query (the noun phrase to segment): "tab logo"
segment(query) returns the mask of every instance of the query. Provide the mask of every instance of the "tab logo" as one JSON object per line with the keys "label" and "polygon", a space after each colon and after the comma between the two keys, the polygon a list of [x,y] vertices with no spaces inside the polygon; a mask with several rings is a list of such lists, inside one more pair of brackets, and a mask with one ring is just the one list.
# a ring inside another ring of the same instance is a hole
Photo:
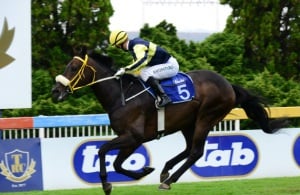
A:
{"label": "tab logo", "polygon": [[12,152],[5,153],[4,161],[2,160],[0,164],[0,170],[2,170],[0,173],[1,175],[5,176],[7,180],[14,182],[19,182],[17,183],[23,182],[27,180],[31,177],[32,174],[36,172],[35,167],[36,163],[34,159],[30,159],[29,152],[24,151],[16,149],[17,150],[10,151]]}
{"label": "tab logo", "polygon": [[[75,151],[73,158],[73,164],[75,172],[82,180],[88,183],[101,183],[99,176],[100,168],[98,155],[98,151],[101,146],[108,141],[87,141],[78,146]],[[144,146],[141,146],[123,163],[122,167],[125,169],[135,171],[141,171],[145,166],[149,166],[150,162],[149,154]],[[113,164],[117,156],[119,150],[114,150],[109,152],[106,156],[106,169],[111,181],[116,182],[133,181],[133,179],[121,174],[116,173],[114,169]]]}
{"label": "tab logo", "polygon": [[231,135],[229,136],[209,136],[206,142],[203,156],[191,167],[192,171],[196,174],[202,177],[211,177],[234,176],[238,176],[247,174],[251,172],[256,167],[258,160],[258,156],[259,156],[257,148],[253,141],[247,137],[242,135]]}
{"label": "tab logo", "polygon": [[293,154],[295,161],[300,168],[300,151],[299,153],[300,149],[300,137],[299,135],[294,144],[293,150]]}

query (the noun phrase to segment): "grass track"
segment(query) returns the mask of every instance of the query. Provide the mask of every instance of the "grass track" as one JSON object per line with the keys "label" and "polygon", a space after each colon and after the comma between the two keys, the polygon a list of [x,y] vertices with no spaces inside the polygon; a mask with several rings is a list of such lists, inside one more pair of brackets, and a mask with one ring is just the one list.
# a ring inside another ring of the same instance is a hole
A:
{"label": "grass track", "polygon": [[[146,185],[124,186],[114,186],[112,193],[112,195],[181,195],[241,195],[300,195],[300,177],[284,177],[282,178],[275,178],[253,179],[230,180],[222,181],[201,182],[185,183],[176,183],[172,185],[172,189],[168,191],[162,191],[157,189],[159,185]],[[97,188],[80,189],[72,190],[63,190],[41,191],[22,192],[10,193],[1,193],[1,195],[100,195],[104,194],[101,187]]]}

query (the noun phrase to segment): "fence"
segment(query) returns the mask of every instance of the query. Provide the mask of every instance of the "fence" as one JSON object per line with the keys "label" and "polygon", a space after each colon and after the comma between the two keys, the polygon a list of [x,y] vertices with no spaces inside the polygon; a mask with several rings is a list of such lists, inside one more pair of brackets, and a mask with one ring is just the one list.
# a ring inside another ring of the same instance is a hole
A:
{"label": "fence", "polygon": [[[104,144],[111,139],[113,134],[107,114],[91,115],[46,116],[11,118],[0,118],[0,128],[2,133],[2,138],[7,140],[0,140],[0,192],[10,192],[19,191],[85,188],[100,186],[98,149]],[[271,135],[265,133],[258,129],[244,130],[240,131],[240,121],[248,118],[241,109],[234,109],[222,122],[212,129],[213,133],[208,136],[203,156],[180,178],[179,182],[193,182],[229,179],[238,179],[292,176],[300,176],[300,128],[283,128],[278,133]],[[149,166],[158,168],[162,168],[166,162],[185,149],[185,141],[181,133],[175,133],[159,140],[155,140],[142,144],[124,163],[123,168],[137,171]],[[118,174],[112,165],[116,157],[116,151],[110,151],[106,156],[106,166],[110,181],[116,185],[157,184],[161,169],[156,169],[153,173],[142,179],[136,181]],[[271,118],[284,117],[300,117],[299,107],[287,107],[285,108],[270,108],[270,114]],[[194,189],[194,194],[198,193],[197,189]]]}
{"label": "fence", "polygon": [[[14,118],[0,118],[0,130],[2,130],[2,134],[0,134],[0,138],[5,139],[13,139],[36,138],[53,138],[74,137],[97,136],[110,136],[115,135],[112,129],[111,130],[109,119],[107,114],[91,114],[89,115],[75,115],[53,116],[22,117]],[[213,132],[236,131],[240,131],[240,120],[248,119],[245,113],[241,108],[236,108],[229,113],[222,122],[221,122],[212,129]],[[268,110],[271,118],[288,117],[286,118],[300,117],[300,107],[273,107]]]}
{"label": "fence", "polygon": [[53,116],[22,117],[16,118],[0,118],[0,129],[2,129],[2,139],[44,138],[71,137],[98,136],[106,136],[115,135],[110,127],[109,119],[107,114],[91,114],[89,115],[75,115]]}

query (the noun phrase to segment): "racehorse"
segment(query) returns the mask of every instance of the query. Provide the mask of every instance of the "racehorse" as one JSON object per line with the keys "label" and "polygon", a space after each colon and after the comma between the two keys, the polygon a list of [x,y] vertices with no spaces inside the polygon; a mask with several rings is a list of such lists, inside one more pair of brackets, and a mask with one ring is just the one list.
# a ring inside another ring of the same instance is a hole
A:
{"label": "racehorse", "polygon": [[[205,142],[210,130],[217,124],[234,108],[238,106],[244,109],[248,117],[258,123],[258,124],[265,133],[273,133],[283,127],[283,122],[278,120],[270,120],[267,112],[263,106],[267,106],[260,97],[251,93],[242,87],[231,84],[222,76],[212,71],[202,70],[198,70],[187,72],[193,82],[195,91],[195,95],[192,100],[181,103],[168,105],[164,108],[165,122],[164,131],[157,131],[158,119],[158,111],[155,105],[155,99],[148,92],[144,92],[144,87],[138,78],[126,74],[119,78],[114,76],[115,72],[112,67],[114,61],[109,57],[94,53],[96,52],[89,53],[85,47],[77,50],[74,57],[67,65],[63,74],[56,77],[56,83],[52,90],[52,97],[54,101],[63,101],[69,94],[76,90],[86,86],[90,86],[98,100],[109,115],[111,126],[117,137],[107,142],[101,146],[98,152],[98,156],[100,160],[100,177],[103,189],[106,195],[110,194],[113,186],[107,180],[107,175],[105,155],[111,150],[119,149],[119,152],[113,164],[115,171],[125,175],[134,179],[139,179],[151,173],[155,169],[151,167],[145,167],[140,171],[133,171],[122,168],[122,164],[141,144],[155,139],[162,135],[170,135],[180,130],[186,142],[186,148],[173,158],[166,162],[164,167],[160,175],[160,184],[159,189],[163,189],[167,190],[171,189],[171,184],[176,182],[181,176],[188,169],[203,155]],[[184,160],[186,161],[171,175],[168,173],[175,165]]]}

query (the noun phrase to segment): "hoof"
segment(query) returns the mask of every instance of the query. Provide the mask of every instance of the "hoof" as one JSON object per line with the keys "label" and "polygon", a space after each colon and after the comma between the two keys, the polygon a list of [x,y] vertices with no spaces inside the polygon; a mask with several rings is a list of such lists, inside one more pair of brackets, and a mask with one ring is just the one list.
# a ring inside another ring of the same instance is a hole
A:
{"label": "hoof", "polygon": [[170,185],[163,183],[159,186],[159,188],[157,189],[162,190],[170,190],[171,189]]}
{"label": "hoof", "polygon": [[169,173],[167,172],[168,173],[161,174],[160,177],[160,182],[162,183],[169,177]]}
{"label": "hoof", "polygon": [[110,195],[112,190],[112,186],[111,183],[105,183],[103,186],[103,190],[105,194],[106,195]]}
{"label": "hoof", "polygon": [[151,167],[145,167],[143,168],[145,175],[147,175],[154,171],[155,169]]}

